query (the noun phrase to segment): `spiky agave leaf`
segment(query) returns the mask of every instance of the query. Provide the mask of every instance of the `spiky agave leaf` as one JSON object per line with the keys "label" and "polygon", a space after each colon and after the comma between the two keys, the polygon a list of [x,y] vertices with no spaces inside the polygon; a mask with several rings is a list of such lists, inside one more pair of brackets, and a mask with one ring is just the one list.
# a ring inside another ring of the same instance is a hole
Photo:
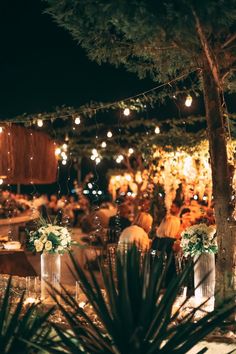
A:
{"label": "spiky agave leaf", "polygon": [[116,268],[115,274],[109,261],[108,271],[101,263],[101,273],[107,300],[104,299],[98,280],[92,270],[87,274],[83,271],[75,259],[71,256],[77,277],[81,283],[81,287],[98,318],[99,322],[93,322],[85,310],[83,310],[70,294],[64,289],[66,294],[62,296],[66,306],[57,303],[66,318],[70,327],[70,332],[67,336],[56,326],[58,335],[64,342],[64,349],[70,353],[77,353],[81,350],[87,353],[122,354],[147,354],[158,353],[165,354],[169,353],[178,354],[185,353],[225,320],[235,308],[231,301],[220,306],[213,312],[208,314],[195,324],[193,320],[194,315],[198,309],[194,309],[180,321],[176,321],[178,313],[173,315],[172,308],[182,286],[186,283],[188,277],[193,268],[192,264],[187,265],[183,272],[174,278],[163,293],[162,286],[167,267],[163,267],[163,257],[158,258],[151,263],[151,254],[146,254],[143,258],[137,249],[134,247],[125,253],[117,253]]}
{"label": "spiky agave leaf", "polygon": [[10,277],[4,294],[0,300],[0,354],[16,354],[41,353],[42,349],[32,349],[29,343],[30,340],[38,344],[43,343],[49,343],[53,341],[51,335],[51,329],[47,322],[47,320],[52,310],[47,311],[46,313],[40,313],[39,308],[37,304],[24,305],[24,292],[22,295],[18,303],[16,304],[11,303],[10,299],[11,295],[11,279]]}

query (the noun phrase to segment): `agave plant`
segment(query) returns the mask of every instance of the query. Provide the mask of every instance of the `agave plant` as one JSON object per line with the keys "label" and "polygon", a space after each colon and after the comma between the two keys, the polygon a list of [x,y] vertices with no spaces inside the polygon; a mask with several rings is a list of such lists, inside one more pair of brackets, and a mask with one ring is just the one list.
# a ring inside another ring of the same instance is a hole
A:
{"label": "agave plant", "polygon": [[11,279],[9,279],[6,289],[2,298],[0,298],[0,354],[19,354],[42,353],[41,349],[34,348],[28,343],[31,341],[38,345],[43,343],[50,347],[50,343],[54,340],[51,336],[52,329],[47,321],[52,309],[44,313],[40,313],[37,304],[30,304],[25,307],[24,300],[24,293],[17,304],[11,303]]}
{"label": "agave plant", "polygon": [[115,273],[110,261],[108,270],[101,263],[101,271],[103,286],[106,296],[101,289],[100,283],[91,269],[88,274],[79,266],[75,259],[71,256],[75,269],[74,274],[76,278],[80,280],[81,287],[94,311],[97,317],[96,323],[84,308],[64,289],[66,293],[63,297],[64,304],[57,303],[67,320],[71,331],[66,332],[58,326],[54,327],[63,344],[59,351],[47,350],[52,353],[80,353],[129,354],[150,354],[154,353],[169,354],[180,354],[185,353],[193,347],[216,327],[222,325],[236,307],[230,302],[219,307],[195,323],[194,316],[200,307],[192,310],[178,320],[183,305],[173,314],[173,307],[180,290],[185,283],[192,269],[192,265],[187,265],[183,272],[170,282],[164,292],[162,286],[167,267],[163,267],[163,256],[152,261],[152,257],[149,253],[142,257],[137,249],[134,247],[125,253],[118,253]]}

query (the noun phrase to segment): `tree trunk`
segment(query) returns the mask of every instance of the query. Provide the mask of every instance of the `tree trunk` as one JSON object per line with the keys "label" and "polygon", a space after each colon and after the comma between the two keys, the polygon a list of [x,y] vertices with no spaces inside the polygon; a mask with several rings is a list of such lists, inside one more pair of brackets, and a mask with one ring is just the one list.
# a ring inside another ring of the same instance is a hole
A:
{"label": "tree trunk", "polygon": [[203,81],[204,95],[208,132],[210,157],[211,163],[213,188],[214,206],[217,230],[217,236],[219,251],[217,256],[216,273],[216,290],[218,293],[218,300],[222,300],[230,296],[235,295],[236,285],[236,228],[235,223],[232,219],[231,200],[231,185],[227,155],[226,130],[225,132],[223,113],[221,107],[221,99],[219,86],[215,79],[207,62],[203,71]]}

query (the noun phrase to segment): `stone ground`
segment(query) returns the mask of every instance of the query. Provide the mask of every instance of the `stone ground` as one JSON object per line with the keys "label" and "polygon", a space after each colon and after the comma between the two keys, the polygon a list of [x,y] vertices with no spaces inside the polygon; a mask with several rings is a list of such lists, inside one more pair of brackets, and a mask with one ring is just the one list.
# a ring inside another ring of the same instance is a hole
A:
{"label": "stone ground", "polygon": [[205,347],[209,348],[208,349],[207,354],[219,354],[236,353],[236,343],[230,344],[215,342],[209,342],[203,341],[205,342],[201,342],[187,353],[188,354],[196,354],[202,349]]}

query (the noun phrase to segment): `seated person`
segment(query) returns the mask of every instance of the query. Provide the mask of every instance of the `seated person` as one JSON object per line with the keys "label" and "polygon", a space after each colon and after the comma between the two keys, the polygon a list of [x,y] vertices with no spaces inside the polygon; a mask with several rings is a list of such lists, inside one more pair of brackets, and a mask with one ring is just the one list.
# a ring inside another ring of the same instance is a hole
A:
{"label": "seated person", "polygon": [[173,250],[175,242],[179,239],[180,233],[179,235],[180,229],[180,219],[178,216],[179,208],[177,204],[173,203],[171,207],[170,212],[162,221],[158,228],[156,230],[156,236],[152,242],[151,249],[156,251],[165,252],[169,260],[169,267],[167,271],[165,285],[176,275],[175,261],[173,257]]}
{"label": "seated person", "polygon": [[136,217],[134,221],[131,226],[128,227],[123,230],[120,236],[118,245],[118,249],[122,251],[125,247],[130,246],[134,243],[137,247],[137,248],[143,251],[147,251],[150,247],[150,240],[148,236],[148,234],[151,230],[153,221],[153,219],[151,215],[145,212],[140,212]]}
{"label": "seated person", "polygon": [[129,206],[125,203],[124,203],[118,206],[118,212],[116,215],[109,218],[109,223],[108,228],[109,226],[108,238],[108,242],[111,243],[117,243],[120,235],[122,231],[126,228],[131,225],[131,220],[130,222],[129,218],[131,211]]}

